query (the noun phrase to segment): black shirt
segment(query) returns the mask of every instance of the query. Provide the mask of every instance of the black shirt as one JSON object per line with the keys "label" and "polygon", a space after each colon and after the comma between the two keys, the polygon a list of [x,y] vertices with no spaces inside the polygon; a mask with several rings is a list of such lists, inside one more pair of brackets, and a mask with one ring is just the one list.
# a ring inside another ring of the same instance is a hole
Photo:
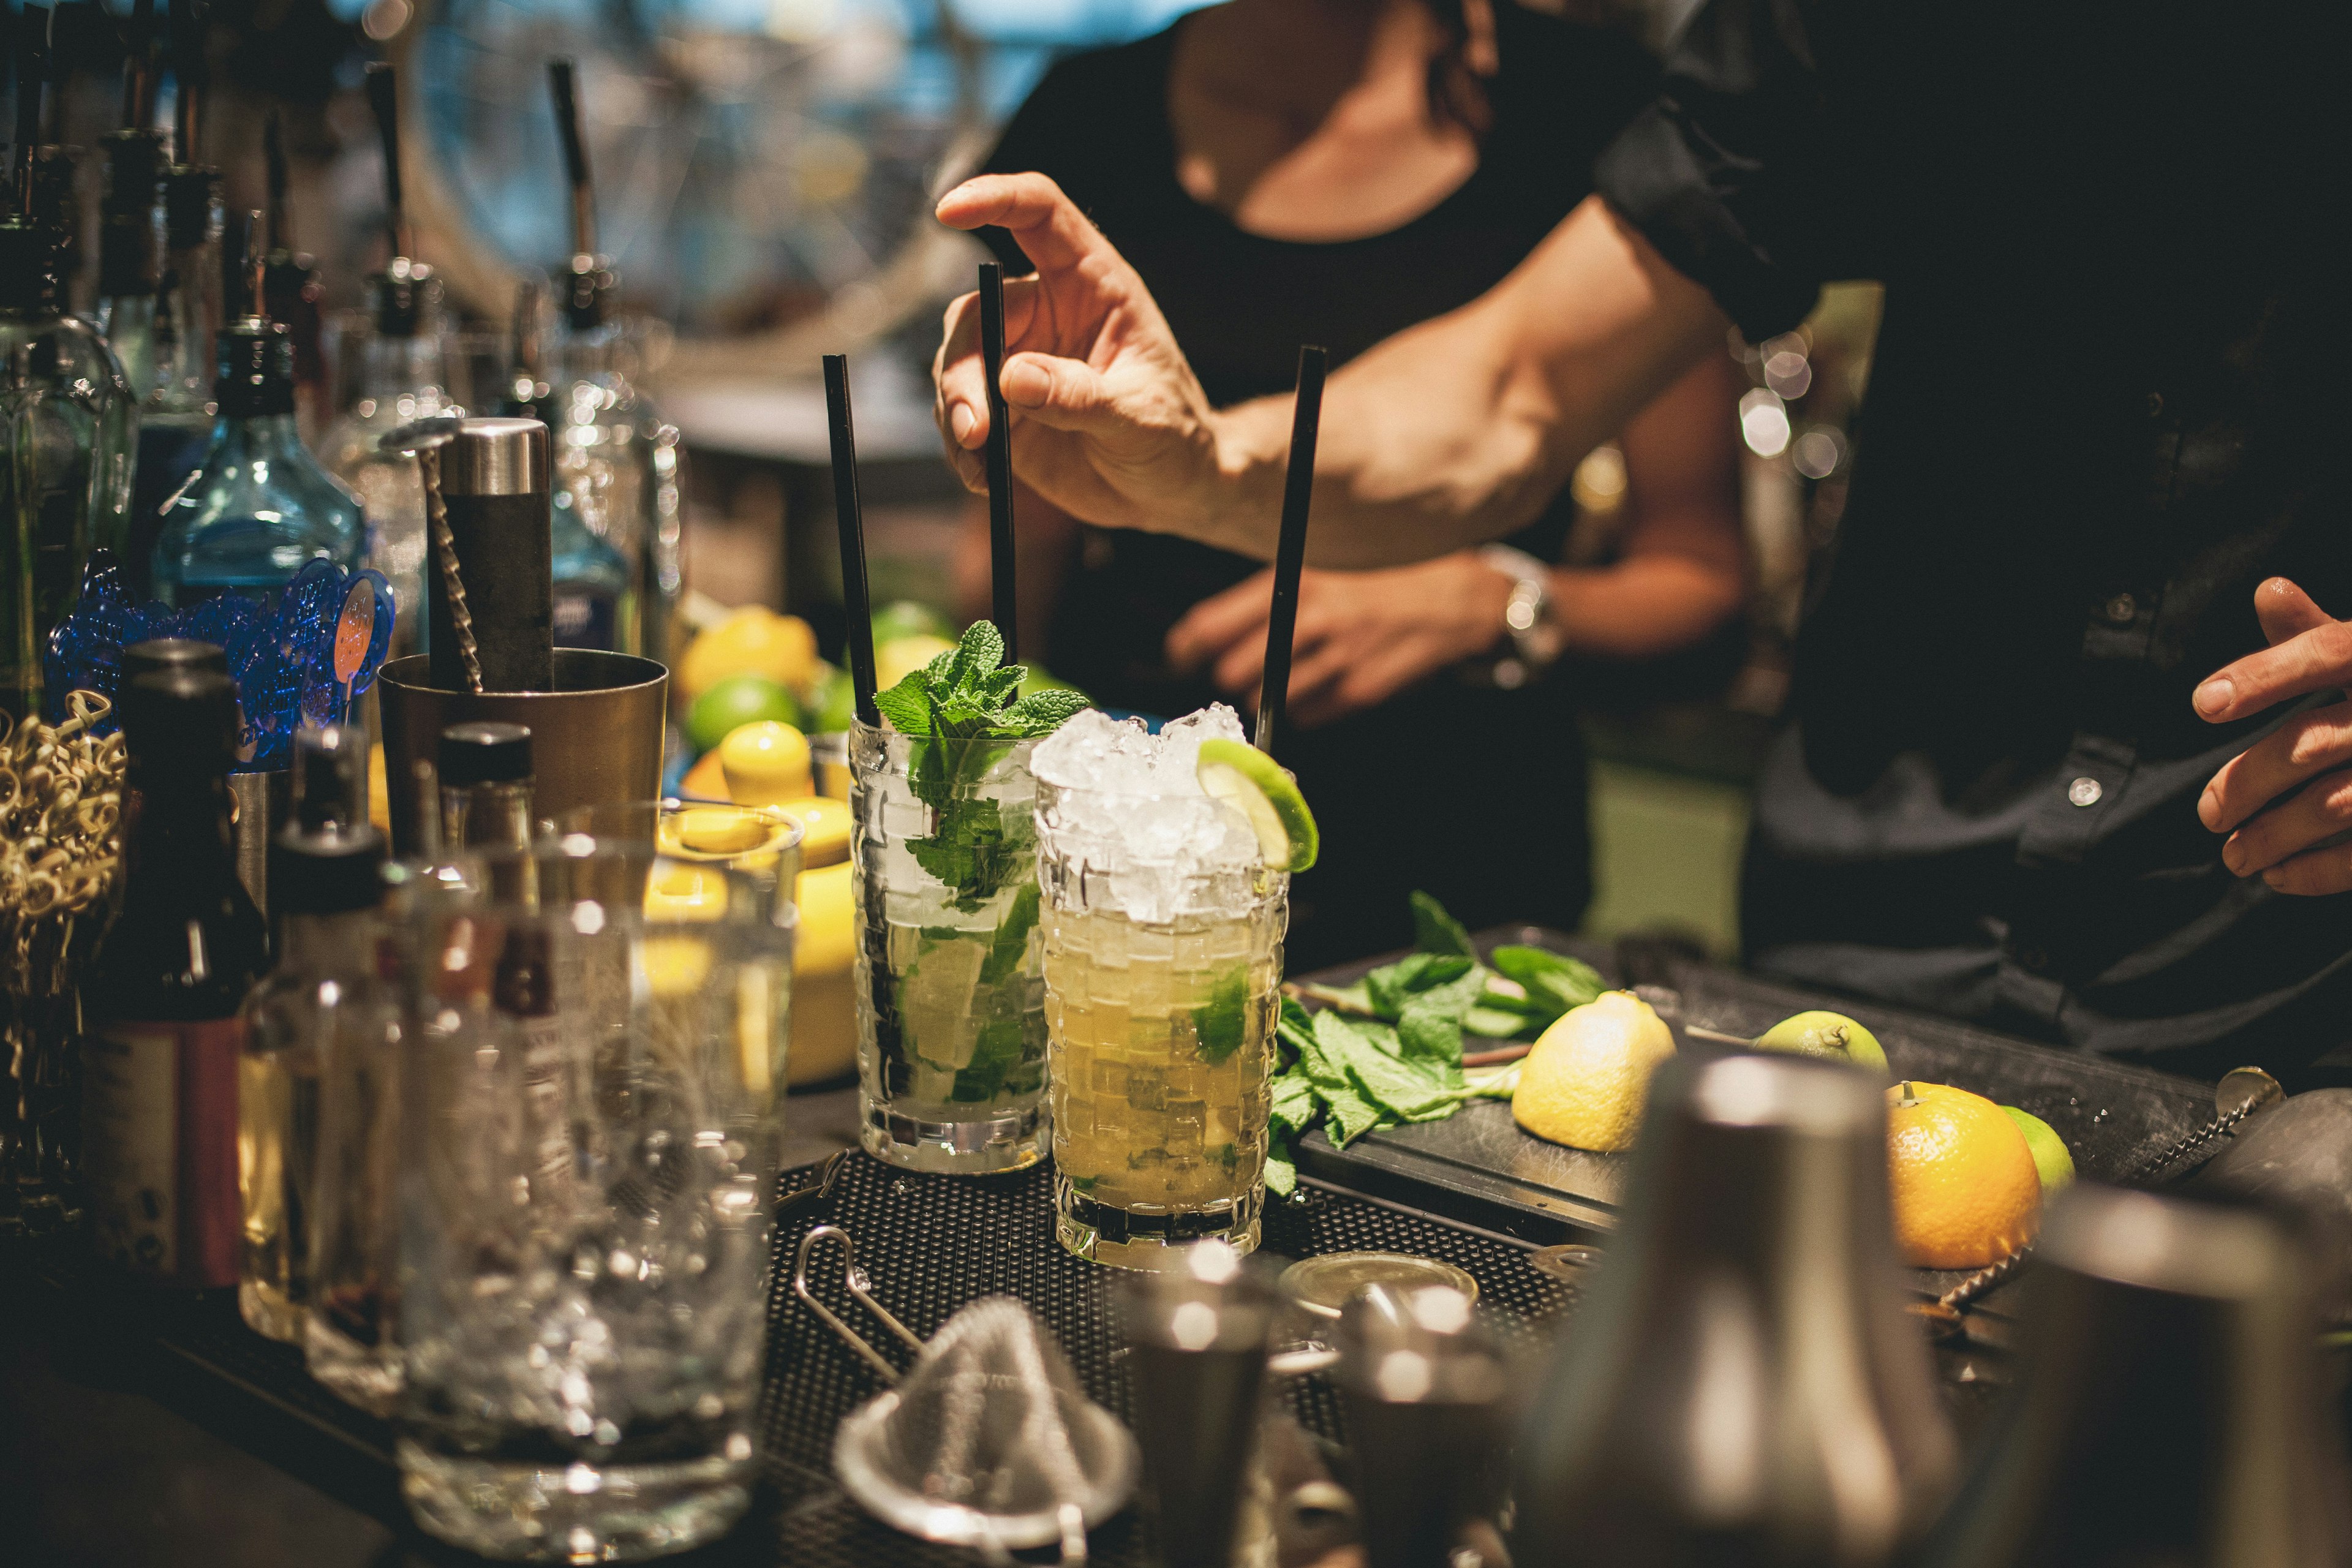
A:
{"label": "black shirt", "polygon": [[[1013,119],[985,168],[1045,172],[1103,229],[1150,287],[1216,405],[1291,389],[1300,342],[1325,344],[1336,366],[1394,332],[1475,300],[1513,268],[1591,190],[1591,160],[1657,87],[1656,63],[1626,40],[1505,5],[1496,7],[1499,74],[1486,84],[1493,118],[1473,174],[1424,214],[1388,232],[1336,243],[1297,243],[1250,234],[1182,190],[1167,110],[1169,69],[1178,26],[1131,45],[1077,55],[1053,67]],[[1590,896],[1583,756],[1565,689],[1478,689],[1446,670],[1376,709],[1286,737],[1281,753],[1319,816],[1324,863],[1295,882],[1288,957],[1294,969],[1358,958],[1410,942],[1407,894],[1426,888],[1474,927],[1525,920],[1574,927]],[[1161,652],[1167,632],[1192,605],[1259,571],[1262,563],[1167,535],[1090,527],[1057,603],[1047,650],[1054,668],[1108,706],[1174,716],[1221,698],[1204,678],[1171,670]],[[1513,543],[1557,560],[1572,510],[1565,494]],[[1015,271],[1030,268],[1007,234],[983,236]],[[1444,826],[1475,821],[1489,855]]]}
{"label": "black shirt", "polygon": [[1748,957],[1762,969],[2210,1076],[2243,1061],[2292,1068],[2352,1038],[2352,896],[2290,899],[2229,874],[2193,808],[2208,777],[2281,716],[2216,728],[2196,718],[2189,694],[2201,677],[2263,645],[2251,593],[2269,574],[2292,576],[2331,613],[2352,616],[2352,516],[2347,516],[2347,377],[2340,7],[2281,3],[1890,5],[1882,0],[1709,0],[1670,58],[1664,89],[1600,161],[1601,192],[1758,339],[1796,324],[1825,279],[1878,278],[1886,298],[1851,502],[1813,590],[1800,640],[1792,716],[1760,783],[1743,904]]}

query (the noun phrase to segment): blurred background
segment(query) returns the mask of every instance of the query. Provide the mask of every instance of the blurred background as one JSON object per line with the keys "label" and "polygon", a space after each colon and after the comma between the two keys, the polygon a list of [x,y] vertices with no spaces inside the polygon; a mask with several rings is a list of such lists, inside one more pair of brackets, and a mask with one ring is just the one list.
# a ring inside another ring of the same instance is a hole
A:
{"label": "blurred background", "polygon": [[[206,160],[222,167],[230,213],[263,204],[262,123],[272,110],[283,117],[299,247],[316,254],[327,293],[326,357],[345,398],[362,337],[362,280],[383,263],[383,164],[362,78],[373,59],[398,65],[415,252],[440,270],[457,322],[450,390],[472,406],[505,371],[505,326],[519,280],[568,257],[570,205],[542,68],[551,55],[575,58],[605,250],[618,271],[631,372],[682,435],[687,456],[683,615],[689,628],[731,605],[761,602],[806,616],[828,656],[841,641],[818,354],[853,353],[876,600],[914,599],[952,615],[952,554],[965,500],[936,457],[927,374],[941,305],[970,285],[980,247],[929,221],[932,198],[985,153],[995,128],[1059,54],[1147,35],[1192,7],[1192,0],[220,0],[210,8]],[[1736,874],[1753,763],[1780,706],[1807,568],[1832,540],[1855,452],[1877,310],[1874,289],[1834,289],[1805,328],[1764,344],[1729,343],[1752,387],[1740,405],[1746,520],[1757,589],[1738,657],[1612,689],[1611,707],[1589,711],[1598,895],[1587,924],[1598,935],[1663,930],[1719,956],[1736,955]],[[93,150],[118,122],[128,0],[66,0],[50,24],[62,141],[78,147],[85,211],[103,174]],[[1580,470],[1570,560],[1605,561],[1625,486],[1622,460],[1604,447]],[[1689,0],[1576,8],[1658,47],[1688,12]],[[164,75],[156,116],[169,125],[173,78]],[[83,237],[84,300],[97,247]]]}

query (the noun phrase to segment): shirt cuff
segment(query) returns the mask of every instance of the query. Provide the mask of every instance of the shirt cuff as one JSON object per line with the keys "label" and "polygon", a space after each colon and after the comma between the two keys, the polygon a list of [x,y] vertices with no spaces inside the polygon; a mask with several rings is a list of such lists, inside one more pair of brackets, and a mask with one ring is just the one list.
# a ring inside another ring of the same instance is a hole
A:
{"label": "shirt cuff", "polygon": [[1743,177],[1760,178],[1761,170],[1718,149],[1703,158],[1693,143],[1699,134],[1664,104],[1646,106],[1601,154],[1595,166],[1595,188],[1612,207],[1642,232],[1673,267],[1708,290],[1752,343],[1797,326],[1812,310],[1822,279],[1780,262],[1740,218],[1736,201]]}

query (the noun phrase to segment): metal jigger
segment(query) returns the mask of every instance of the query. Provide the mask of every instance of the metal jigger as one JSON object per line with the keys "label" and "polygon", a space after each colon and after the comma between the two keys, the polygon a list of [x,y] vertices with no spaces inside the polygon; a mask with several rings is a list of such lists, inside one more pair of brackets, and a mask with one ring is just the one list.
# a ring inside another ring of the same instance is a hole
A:
{"label": "metal jigger", "polygon": [[646,802],[657,796],[668,671],[657,661],[612,652],[553,647],[548,428],[535,419],[470,418],[429,421],[384,437],[386,447],[415,453],[426,493],[430,654],[386,662],[378,678],[395,851],[415,854],[414,763],[433,759],[441,731],[451,724],[479,721],[522,724],[532,732],[536,816],[553,820],[582,807]]}
{"label": "metal jigger", "polygon": [[1962,1490],[1921,1556],[1926,1568],[2336,1568],[2352,1560],[2351,1495],[2340,1438],[2325,1411],[2307,1264],[2283,1226],[2261,1211],[2078,1184],[2046,1218],[2023,1325],[2030,1348],[2027,1372]]}
{"label": "metal jigger", "polygon": [[1503,1363],[1475,1321],[1470,1296],[1442,1284],[1398,1291],[1375,1284],[1343,1306],[1338,1335],[1341,1359],[1335,1378],[1343,1393],[1360,1538],[1369,1568],[1445,1568],[1463,1526],[1485,1500],[1499,1407],[1508,1382]]}
{"label": "metal jigger", "polygon": [[1129,1352],[1127,1364],[1146,1483],[1156,1500],[1160,1560],[1170,1568],[1226,1568],[1235,1561],[1236,1523],[1255,1453],[1269,1338],[1276,1313],[1276,1299],[1264,1278],[1226,1244],[1209,1240],[1191,1247],[1182,1269],[1134,1273],[1121,1281],[1120,1317]]}
{"label": "metal jigger", "polygon": [[1521,1442],[1517,1473],[1514,1558],[1520,1568],[1601,1565],[1649,1568],[1724,1563],[1861,1568],[1882,1563],[1923,1528],[1946,1496],[1955,1458],[1924,1340],[1903,1311],[1887,1192],[1884,1084],[1853,1068],[1778,1055],[1671,1060],[1655,1077],[1627,1186],[1633,1199],[1593,1277],[1591,1296],[1567,1328]]}

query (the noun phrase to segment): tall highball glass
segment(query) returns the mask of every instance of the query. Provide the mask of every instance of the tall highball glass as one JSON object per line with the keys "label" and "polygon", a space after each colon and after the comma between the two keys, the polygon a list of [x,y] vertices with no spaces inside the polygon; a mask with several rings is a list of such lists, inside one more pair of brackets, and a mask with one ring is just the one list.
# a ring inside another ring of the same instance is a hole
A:
{"label": "tall highball glass", "polygon": [[1037,808],[1057,1238],[1073,1254],[1098,1262],[1144,1269],[1181,1268],[1188,1243],[1214,1237],[1246,1253],[1259,1244],[1269,1117],[1269,1082],[1287,911],[1288,876],[1255,862],[1222,858],[1212,849],[1237,827],[1213,819],[1230,809],[1196,793],[1160,797],[1038,781]]}
{"label": "tall highball glass", "polygon": [[857,937],[856,955],[863,1146],[890,1163],[923,1171],[972,1173],[1024,1168],[1040,1160],[1046,1042],[1039,957],[1031,741],[936,741],[859,724],[850,734],[853,886]]}
{"label": "tall highball glass", "polygon": [[486,1556],[539,1561],[614,1562],[678,1552],[719,1535],[744,1510],[753,1484],[770,1222],[781,1131],[790,973],[790,908],[747,873],[573,835],[478,860],[474,898],[434,918],[418,963],[420,1026],[404,1117],[402,1280],[407,1382],[398,1451],[407,1503],[426,1531]]}

